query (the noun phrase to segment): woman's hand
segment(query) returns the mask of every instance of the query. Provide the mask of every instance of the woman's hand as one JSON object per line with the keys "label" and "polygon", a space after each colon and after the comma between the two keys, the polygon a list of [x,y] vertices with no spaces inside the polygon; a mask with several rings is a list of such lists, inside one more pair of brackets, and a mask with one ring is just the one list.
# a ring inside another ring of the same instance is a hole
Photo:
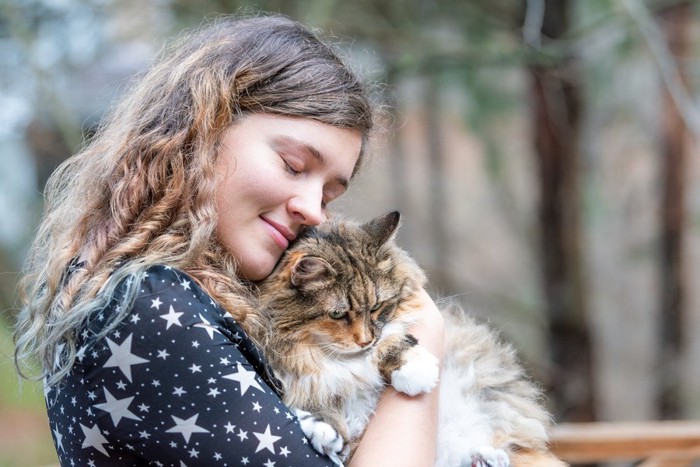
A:
{"label": "woman's hand", "polygon": [[[349,465],[353,467],[373,467],[379,465],[399,465],[403,467],[425,467],[434,465],[436,446],[439,389],[439,385],[429,393],[413,397],[405,396],[389,386],[384,392]],[[441,361],[444,354],[444,319],[434,302],[425,291],[421,290],[418,296],[418,320],[409,331],[419,340],[419,343],[432,353]]]}

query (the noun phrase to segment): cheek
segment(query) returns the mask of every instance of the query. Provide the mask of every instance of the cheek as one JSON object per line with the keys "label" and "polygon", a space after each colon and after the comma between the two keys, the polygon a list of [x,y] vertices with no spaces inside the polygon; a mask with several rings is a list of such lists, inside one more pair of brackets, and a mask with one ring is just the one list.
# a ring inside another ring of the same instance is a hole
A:
{"label": "cheek", "polygon": [[235,257],[240,261],[248,258],[242,258],[242,254],[246,251],[244,247],[246,240],[245,236],[241,236],[241,220],[243,217],[227,199],[217,196],[217,211],[216,236],[221,245],[228,251],[228,253]]}
{"label": "cheek", "polygon": [[343,321],[338,321],[320,320],[313,323],[314,333],[319,342],[343,346],[344,347],[352,343],[352,335],[348,328]]}

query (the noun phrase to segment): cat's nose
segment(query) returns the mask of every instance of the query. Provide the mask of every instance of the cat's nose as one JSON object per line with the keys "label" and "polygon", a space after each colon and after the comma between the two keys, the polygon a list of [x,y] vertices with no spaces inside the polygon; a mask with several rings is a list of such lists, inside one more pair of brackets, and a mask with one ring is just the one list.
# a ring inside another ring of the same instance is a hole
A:
{"label": "cat's nose", "polygon": [[374,343],[374,339],[373,336],[369,335],[367,336],[363,336],[363,338],[361,339],[357,339],[356,342],[359,347],[363,349],[368,347],[372,345]]}

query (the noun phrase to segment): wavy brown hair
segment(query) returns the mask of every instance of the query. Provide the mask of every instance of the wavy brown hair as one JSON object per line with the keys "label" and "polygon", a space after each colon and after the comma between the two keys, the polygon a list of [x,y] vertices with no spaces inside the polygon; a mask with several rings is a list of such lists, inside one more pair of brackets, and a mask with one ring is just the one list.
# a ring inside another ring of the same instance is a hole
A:
{"label": "wavy brown hair", "polygon": [[15,333],[15,360],[21,375],[27,376],[26,364],[37,357],[50,384],[59,381],[75,362],[77,334],[94,310],[107,306],[118,283],[126,283],[124,303],[111,318],[112,327],[125,315],[136,292],[134,285],[148,266],[159,263],[177,267],[190,274],[237,319],[244,320],[240,306],[249,296],[246,286],[236,279],[236,263],[215,239],[217,217],[214,194],[218,183],[215,165],[222,133],[247,113],[261,112],[310,119],[359,132],[363,138],[363,153],[373,124],[372,107],[365,88],[329,45],[298,23],[279,16],[241,19],[221,18],[175,42],[102,124],[96,135],[84,149],[60,165],[50,178],[45,189],[45,212],[29,255],[20,289],[23,306],[17,318]]}

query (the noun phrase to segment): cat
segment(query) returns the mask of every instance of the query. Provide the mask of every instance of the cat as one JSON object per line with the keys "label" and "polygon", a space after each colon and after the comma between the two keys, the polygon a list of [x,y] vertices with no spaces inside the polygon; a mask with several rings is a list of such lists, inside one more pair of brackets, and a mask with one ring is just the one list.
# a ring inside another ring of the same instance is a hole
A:
{"label": "cat", "polygon": [[331,221],[304,231],[285,253],[270,276],[258,285],[258,322],[267,322],[265,333],[257,329],[256,337],[282,387],[283,401],[296,411],[304,431],[316,450],[330,456],[340,464],[351,457],[386,384],[411,396],[431,391],[440,379],[440,407],[436,467],[565,466],[547,450],[547,431],[551,423],[550,417],[541,404],[541,390],[528,380],[512,348],[502,343],[490,328],[475,321],[454,305],[445,307],[446,353],[441,373],[437,360],[407,331],[419,311],[415,295],[426,283],[425,274],[411,257],[396,245],[394,238],[400,219],[399,212],[392,212],[362,224],[346,221]]}

